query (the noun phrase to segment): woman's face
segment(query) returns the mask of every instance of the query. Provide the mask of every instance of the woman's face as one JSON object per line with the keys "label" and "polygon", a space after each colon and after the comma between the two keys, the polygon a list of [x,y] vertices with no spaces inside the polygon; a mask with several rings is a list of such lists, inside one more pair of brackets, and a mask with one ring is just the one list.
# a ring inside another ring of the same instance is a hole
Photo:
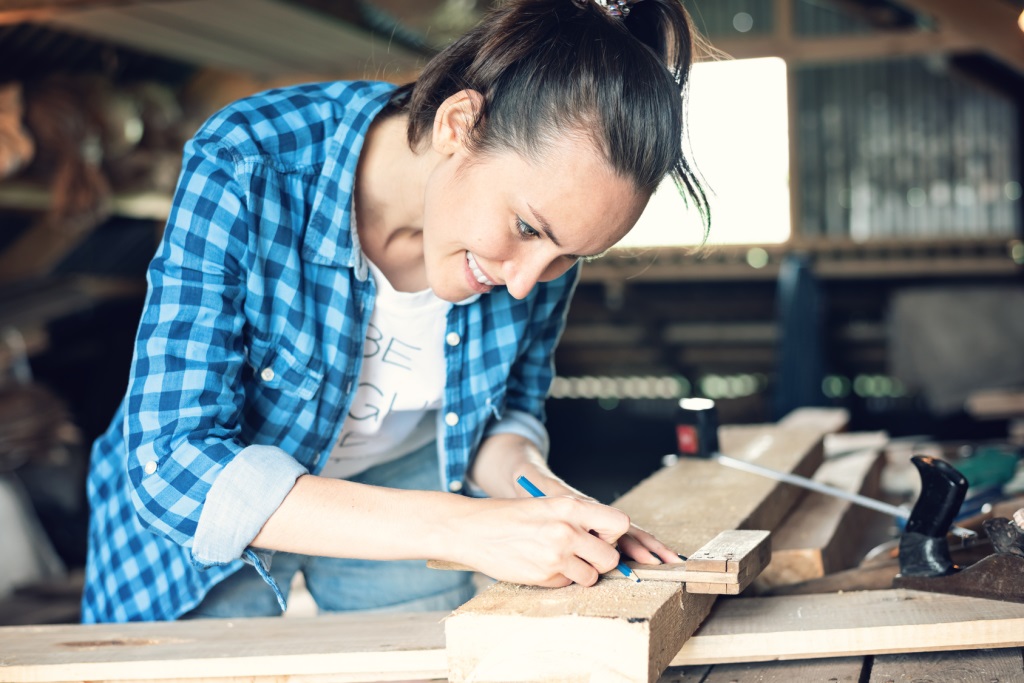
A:
{"label": "woman's face", "polygon": [[427,183],[424,212],[423,241],[427,282],[439,298],[456,302],[503,285],[514,298],[524,298],[537,283],[555,279],[567,271],[579,258],[599,255],[620,240],[634,225],[647,203],[650,194],[635,191],[632,182],[617,175],[587,136],[562,137],[533,160],[510,151],[474,156],[461,144],[435,167]]}

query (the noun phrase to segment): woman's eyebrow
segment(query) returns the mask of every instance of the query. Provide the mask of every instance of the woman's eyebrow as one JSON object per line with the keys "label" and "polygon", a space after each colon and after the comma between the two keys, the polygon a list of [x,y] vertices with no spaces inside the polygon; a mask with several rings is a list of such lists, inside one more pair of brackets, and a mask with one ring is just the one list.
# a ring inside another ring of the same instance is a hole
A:
{"label": "woman's eyebrow", "polygon": [[527,205],[537,222],[541,230],[556,246],[561,247],[562,245],[552,232],[550,224],[532,205],[528,204]]}
{"label": "woman's eyebrow", "polygon": [[[535,219],[540,229],[552,243],[559,247],[563,246],[553,233],[549,222],[531,205],[527,202],[527,206]],[[587,259],[596,258],[607,252],[601,252],[600,254],[588,255],[566,254],[567,257],[578,259]]]}

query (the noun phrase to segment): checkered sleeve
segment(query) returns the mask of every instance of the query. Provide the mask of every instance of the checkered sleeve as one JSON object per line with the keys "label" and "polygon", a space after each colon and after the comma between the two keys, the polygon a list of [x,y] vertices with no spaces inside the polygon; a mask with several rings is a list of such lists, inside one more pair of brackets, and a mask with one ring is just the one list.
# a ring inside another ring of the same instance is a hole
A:
{"label": "checkered sleeve", "polygon": [[488,427],[487,435],[506,432],[519,433],[537,442],[542,451],[547,452],[547,434],[543,427],[545,417],[544,406],[555,373],[554,362],[554,351],[565,327],[569,305],[579,279],[580,269],[578,264],[560,278],[536,288],[526,340],[509,376],[506,395],[506,418]]}
{"label": "checkered sleeve", "polygon": [[208,492],[221,472],[245,447],[239,440],[239,414],[242,398],[238,386],[244,358],[242,330],[247,271],[249,222],[246,205],[246,188],[237,180],[231,151],[197,137],[185,147],[182,172],[162,243],[148,271],[149,292],[140,323],[126,405],[125,431],[131,498],[143,526],[185,547],[192,547]]}

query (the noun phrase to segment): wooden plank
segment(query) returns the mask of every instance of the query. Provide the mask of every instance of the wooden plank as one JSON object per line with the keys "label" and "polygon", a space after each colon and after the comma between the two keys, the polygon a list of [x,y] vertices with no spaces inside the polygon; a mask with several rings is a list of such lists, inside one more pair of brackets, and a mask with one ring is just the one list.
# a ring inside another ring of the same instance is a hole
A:
{"label": "wooden plank", "polygon": [[956,681],[960,683],[1009,683],[1024,680],[1024,664],[1020,648],[971,650],[967,651],[885,655],[874,658],[869,683],[912,683],[918,681]]}
{"label": "wooden plank", "polygon": [[745,59],[767,57],[781,57],[791,66],[817,65],[855,61],[870,61],[931,54],[963,53],[977,49],[975,41],[951,31],[934,31],[893,29],[860,35],[839,35],[823,37],[804,37],[792,39],[782,39],[769,35],[762,37],[743,37],[719,39],[714,42],[714,47],[735,59]]}
{"label": "wooden plank", "polygon": [[[547,589],[498,583],[454,612],[445,622],[449,677],[453,681],[501,681],[506,683],[533,681],[586,681],[599,672],[600,680],[615,683],[656,680],[677,648],[665,634],[694,631],[709,610],[715,596],[683,594],[681,586],[675,583],[602,581],[590,588],[574,585],[561,589]],[[652,660],[664,662],[655,672],[648,662]]]}
{"label": "wooden plank", "polygon": [[[873,527],[879,526],[885,518],[882,514],[821,493],[810,492],[793,510],[772,537],[772,561],[758,579],[757,584],[762,589],[809,580],[854,566],[859,562],[871,540],[867,532]],[[854,493],[876,498],[880,489],[880,479],[885,460],[882,450],[873,449],[825,461],[812,478],[817,481]]]}
{"label": "wooden plank", "polygon": [[702,683],[711,669],[711,666],[693,666],[691,667],[669,667],[664,673],[657,683]]}
{"label": "wooden plank", "polygon": [[686,642],[671,662],[676,666],[719,663],[763,661],[982,648],[1021,647],[1024,643],[1024,605],[1014,603],[897,589],[839,594],[736,599],[721,602],[698,632]]}
{"label": "wooden plank", "polygon": [[[453,682],[587,680],[594,674],[609,682],[654,682],[710,609],[714,596],[683,592],[679,586],[664,582],[601,581],[593,588],[542,589],[497,584],[455,611],[445,622],[450,678]],[[800,494],[795,488],[721,466],[709,460],[683,459],[671,467],[659,471],[614,503],[640,526],[651,531],[679,553],[690,555],[720,532],[731,529],[773,529]],[[722,452],[778,469],[809,475],[820,463],[824,430],[818,427],[784,428],[773,425],[723,427],[719,432]]]}
{"label": "wooden plank", "polygon": [[153,680],[225,681],[301,681],[311,677],[338,682],[385,681],[442,678],[447,674],[442,621],[447,612],[337,615],[315,617],[193,620],[187,621],[91,625],[0,627],[0,680],[9,683],[47,683],[73,681]]}
{"label": "wooden plank", "polygon": [[729,664],[714,666],[701,683],[791,683],[795,681],[826,681],[830,683],[859,683],[865,666],[864,657],[846,657],[799,661],[777,662],[767,665],[763,663]]}
{"label": "wooden plank", "polygon": [[[42,683],[127,680],[268,683],[316,681],[362,682],[440,679],[447,675],[441,612],[413,614],[329,615],[313,618],[210,620],[84,626],[80,625],[0,627],[0,680],[12,683]],[[1024,605],[901,590],[793,598],[742,598],[723,601],[673,660],[673,668],[665,672],[669,683],[702,680],[691,676],[711,663],[731,663],[973,648],[1021,647],[1024,636]],[[567,633],[554,633],[547,654],[555,659],[565,638],[578,648],[575,656],[585,658],[590,649]],[[581,670],[565,670],[563,681],[581,680]],[[629,613],[628,605],[619,602],[620,613]],[[611,674],[600,681],[621,680]]]}
{"label": "wooden plank", "polygon": [[1016,21],[1021,10],[1014,8],[1012,4],[1001,0],[976,0],[966,3],[961,0],[899,0],[899,4],[930,16],[936,20],[943,31],[955,32],[972,41],[977,49],[987,53],[1024,75],[1024,42]]}
{"label": "wooden plank", "polygon": [[975,391],[968,395],[965,404],[966,412],[977,419],[1000,419],[1024,416],[1024,389],[991,389]]}

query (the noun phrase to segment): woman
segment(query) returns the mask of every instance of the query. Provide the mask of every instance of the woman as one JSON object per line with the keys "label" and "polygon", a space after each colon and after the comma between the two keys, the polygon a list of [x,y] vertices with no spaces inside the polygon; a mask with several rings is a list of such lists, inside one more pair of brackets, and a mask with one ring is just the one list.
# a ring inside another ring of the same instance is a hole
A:
{"label": "woman", "polygon": [[[571,489],[547,468],[542,406],[553,375],[552,355],[579,272],[578,262],[605,252],[632,228],[658,183],[669,173],[706,213],[705,199],[681,152],[682,100],[692,52],[689,21],[678,0],[601,4],[588,0],[516,0],[489,14],[479,26],[431,60],[416,83],[400,88],[377,82],[310,84],[263,93],[231,105],[204,125],[186,146],[183,168],[164,238],[153,263],[126,397],[109,430],[95,443],[89,485],[92,515],[82,619],[87,622],[281,614],[293,575],[300,570],[321,611],[450,609],[473,595],[469,573],[428,571],[422,558],[458,561],[499,579],[542,586],[591,585],[625,555],[643,563],[678,562],[678,556],[622,514]],[[548,495],[532,499],[514,483],[523,474]]]}

